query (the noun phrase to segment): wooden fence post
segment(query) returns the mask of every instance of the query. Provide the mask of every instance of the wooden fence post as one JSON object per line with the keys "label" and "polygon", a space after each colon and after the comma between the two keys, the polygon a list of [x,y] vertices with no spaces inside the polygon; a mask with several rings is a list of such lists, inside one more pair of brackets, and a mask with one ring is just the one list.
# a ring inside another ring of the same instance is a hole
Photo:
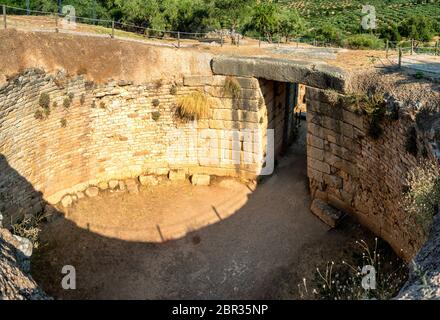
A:
{"label": "wooden fence post", "polygon": [[258,45],[260,49],[261,46],[261,37],[259,37],[258,40]]}
{"label": "wooden fence post", "polygon": [[220,42],[222,48],[223,46],[223,41],[224,43],[223,37],[223,33],[221,33],[221,41]]}
{"label": "wooden fence post", "polygon": [[112,22],[112,29],[111,38],[113,39],[115,35],[115,23],[113,19]]}
{"label": "wooden fence post", "polygon": [[412,38],[411,43],[411,55],[413,55],[414,51],[414,41]]}
{"label": "wooden fence post", "polygon": [[399,69],[401,68],[402,64],[402,50],[400,46],[399,48],[399,54],[398,63]]}
{"label": "wooden fence post", "polygon": [[389,56],[389,41],[387,38],[386,43],[386,58],[390,57]]}
{"label": "wooden fence post", "polygon": [[58,25],[59,23],[59,16],[57,11],[55,14],[56,15],[55,18],[55,22],[56,26],[55,31],[57,34],[59,31]]}
{"label": "wooden fence post", "polygon": [[237,44],[238,48],[240,44],[240,36],[241,35],[237,34]]}
{"label": "wooden fence post", "polygon": [[2,6],[3,10],[3,15],[4,25],[4,29],[7,29],[7,25],[6,10],[6,5],[3,4]]}
{"label": "wooden fence post", "polygon": [[180,32],[179,30],[177,34],[178,42],[178,47],[179,49],[181,45],[180,40]]}
{"label": "wooden fence post", "polygon": [[435,55],[439,55],[440,54],[439,51],[439,41],[436,41],[435,48]]}

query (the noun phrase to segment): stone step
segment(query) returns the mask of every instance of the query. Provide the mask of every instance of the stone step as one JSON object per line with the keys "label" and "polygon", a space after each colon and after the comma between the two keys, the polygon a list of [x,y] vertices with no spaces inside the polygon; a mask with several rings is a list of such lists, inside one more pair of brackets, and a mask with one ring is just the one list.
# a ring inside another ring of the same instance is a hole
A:
{"label": "stone step", "polygon": [[340,221],[345,215],[345,213],[339,210],[334,208],[320,199],[314,199],[310,208],[311,212],[315,215],[325,223],[332,228],[334,228],[338,225]]}

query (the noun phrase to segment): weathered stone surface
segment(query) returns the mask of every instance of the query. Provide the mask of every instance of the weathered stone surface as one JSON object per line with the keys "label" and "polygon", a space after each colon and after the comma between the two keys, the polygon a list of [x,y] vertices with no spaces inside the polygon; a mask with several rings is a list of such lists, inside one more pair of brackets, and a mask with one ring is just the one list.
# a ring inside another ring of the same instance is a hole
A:
{"label": "weathered stone surface", "polygon": [[101,190],[106,190],[110,187],[109,186],[107,182],[101,182],[98,184],[98,188]]}
{"label": "weathered stone surface", "polygon": [[99,188],[97,187],[90,187],[88,188],[87,188],[85,192],[88,197],[94,197],[98,196],[99,192]]}
{"label": "weathered stone surface", "polygon": [[119,186],[119,181],[117,180],[110,180],[108,184],[110,189],[114,190],[115,189]]}
{"label": "weathered stone surface", "polygon": [[344,215],[342,212],[332,207],[326,203],[319,199],[314,199],[311,206],[311,212],[314,214],[329,226],[333,228],[337,226],[341,219]]}
{"label": "weathered stone surface", "polygon": [[119,188],[121,191],[125,191],[126,190],[126,186],[125,182],[121,180],[121,181],[118,182]]}
{"label": "weathered stone surface", "polygon": [[66,195],[61,201],[62,206],[65,208],[67,208],[71,206],[73,202],[73,200],[71,196],[70,195]]}
{"label": "weathered stone surface", "polygon": [[146,186],[154,186],[158,185],[158,178],[152,175],[141,175],[143,176],[139,176],[139,180],[141,184],[141,185]]}
{"label": "weathered stone surface", "polygon": [[170,170],[168,178],[172,181],[184,181],[186,178],[186,174],[184,170]]}
{"label": "weathered stone surface", "polygon": [[440,299],[440,265],[439,261],[440,253],[440,215],[438,212],[434,218],[432,227],[428,241],[425,244],[416,256],[413,263],[410,264],[410,275],[408,281],[400,291],[396,299],[413,300]]}
{"label": "weathered stone surface", "polygon": [[24,256],[28,258],[31,257],[33,250],[33,246],[32,242],[28,239],[23,237],[17,236],[19,235],[14,235],[14,237],[17,241],[18,243],[17,248]]}
{"label": "weathered stone surface", "polygon": [[18,239],[5,229],[0,229],[0,300],[34,300],[51,299],[38,286],[26,270],[29,266],[29,261],[28,256],[24,255],[31,253],[27,244],[23,246],[24,242]]}
{"label": "weathered stone surface", "polygon": [[184,78],[183,82],[185,86],[199,86],[210,85],[213,81],[213,76],[199,75],[185,75]]}
{"label": "weathered stone surface", "polygon": [[196,186],[208,186],[210,183],[210,176],[208,175],[195,174],[191,176],[191,183]]}
{"label": "weathered stone surface", "polygon": [[217,56],[212,59],[212,69],[215,74],[262,78],[264,79],[285,82],[301,83],[309,86],[326,89],[330,88],[339,91],[344,92],[347,86],[346,82],[347,76],[342,69],[324,64],[305,61],[296,61],[284,59],[256,57]]}
{"label": "weathered stone surface", "polygon": [[137,183],[136,180],[132,179],[128,179],[124,181],[127,188],[127,191],[132,194],[138,194],[139,192],[139,188]]}

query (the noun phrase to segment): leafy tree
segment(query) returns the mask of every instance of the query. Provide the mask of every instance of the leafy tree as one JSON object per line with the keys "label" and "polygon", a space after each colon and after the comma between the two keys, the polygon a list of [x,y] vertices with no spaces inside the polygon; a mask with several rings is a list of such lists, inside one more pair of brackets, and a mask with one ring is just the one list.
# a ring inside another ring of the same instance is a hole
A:
{"label": "leafy tree", "polygon": [[287,42],[288,36],[294,36],[299,35],[305,31],[305,22],[300,16],[296,10],[287,10],[282,13],[280,17],[279,28],[281,35],[285,37]]}
{"label": "leafy tree", "polygon": [[435,22],[428,17],[424,16],[412,16],[402,21],[398,28],[399,31],[402,36],[416,40],[425,41],[429,41],[433,38],[435,31]]}
{"label": "leafy tree", "polygon": [[387,24],[380,27],[378,31],[380,35],[381,38],[391,41],[399,41],[401,40],[401,36],[398,29],[397,25],[393,23],[389,24]]}
{"label": "leafy tree", "polygon": [[278,30],[280,20],[279,13],[279,7],[270,1],[260,1],[254,8],[250,23],[256,31],[257,31],[262,35],[270,39]]}
{"label": "leafy tree", "polygon": [[226,27],[232,30],[236,30],[243,24],[247,16],[251,13],[252,5],[256,2],[253,0],[214,0],[215,14],[215,18],[218,20],[222,27]]}
{"label": "leafy tree", "polygon": [[343,37],[341,30],[340,30],[332,24],[328,23],[324,24],[320,27],[314,30],[314,34],[316,39],[320,41],[329,41],[335,44],[341,44]]}

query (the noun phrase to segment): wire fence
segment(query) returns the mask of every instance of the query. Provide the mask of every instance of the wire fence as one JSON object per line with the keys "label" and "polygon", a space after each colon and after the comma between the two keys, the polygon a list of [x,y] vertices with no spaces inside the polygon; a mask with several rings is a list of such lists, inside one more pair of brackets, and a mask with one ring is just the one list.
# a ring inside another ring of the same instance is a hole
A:
{"label": "wire fence", "polygon": [[[105,37],[143,40],[148,39],[156,39],[164,41],[175,47],[187,46],[196,43],[207,43],[221,46],[228,44],[237,46],[244,45],[254,45],[258,43],[258,47],[287,47],[291,48],[314,47],[337,48],[350,48],[349,45],[329,40],[301,37],[282,37],[278,36],[272,37],[245,37],[238,33],[223,30],[210,32],[190,32],[166,30],[160,30],[114,20],[74,16],[71,12],[65,13],[32,10],[0,4],[3,18],[2,24],[4,29],[11,28],[37,31],[88,34]],[[386,51],[386,57],[399,57],[399,65],[402,56],[419,54],[440,56],[440,48],[438,40],[435,44],[410,40],[397,42],[393,41],[386,41],[385,46],[377,49]]]}

